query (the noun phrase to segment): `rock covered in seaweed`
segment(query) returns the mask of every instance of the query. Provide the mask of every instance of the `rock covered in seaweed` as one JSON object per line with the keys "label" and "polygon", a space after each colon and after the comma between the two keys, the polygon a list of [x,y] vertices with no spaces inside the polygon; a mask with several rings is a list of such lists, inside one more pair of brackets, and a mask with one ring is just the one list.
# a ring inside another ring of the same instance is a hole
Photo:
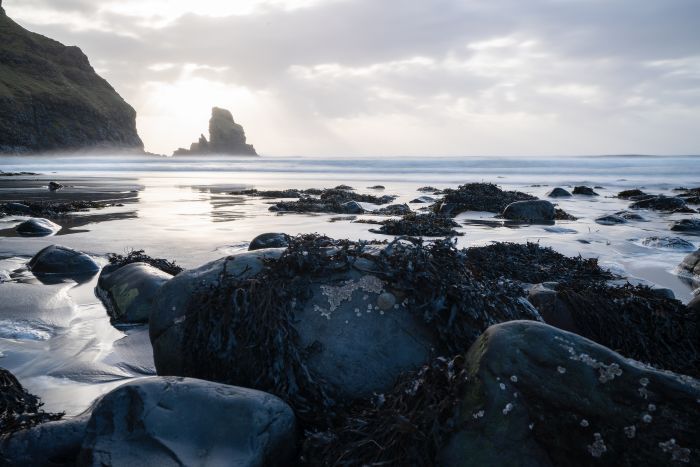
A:
{"label": "rock covered in seaweed", "polygon": [[440,200],[433,205],[433,210],[437,213],[450,217],[454,217],[462,212],[469,211],[483,211],[497,213],[502,213],[505,208],[510,204],[517,201],[534,200],[535,197],[521,192],[513,191],[505,191],[493,184],[487,183],[470,183],[459,186],[457,189],[446,189],[442,192],[443,196]]}
{"label": "rock covered in seaweed", "polygon": [[689,209],[684,199],[677,197],[670,197],[662,195],[652,196],[641,199],[631,204],[629,208],[636,209],[647,209],[665,212],[695,212],[693,209]]}
{"label": "rock covered in seaweed", "polygon": [[[357,193],[352,190],[334,188],[332,189],[316,190],[312,189],[299,191],[298,201],[283,201],[276,203],[269,208],[271,211],[280,212],[321,213],[356,214],[363,214],[365,210],[360,203],[369,203],[379,205],[384,205],[393,201],[397,197],[389,195],[376,196],[374,195]],[[398,205],[403,210],[411,208]]]}
{"label": "rock covered in seaweed", "polygon": [[547,194],[548,197],[552,197],[556,198],[561,197],[571,197],[572,195],[570,192],[565,189],[560,187],[557,187],[553,189]]}
{"label": "rock covered in seaweed", "polygon": [[[419,242],[395,241],[388,245],[369,245],[314,236],[293,238],[286,250],[262,250],[232,256],[180,274],[160,289],[151,317],[151,335],[157,372],[210,379],[238,385],[251,385],[281,396],[300,412],[316,410],[302,401],[315,397],[322,406],[325,400],[350,400],[388,389],[401,373],[420,367],[436,348],[463,348],[491,323],[517,318],[538,319],[536,311],[520,296],[520,292],[502,281],[500,286],[476,280],[464,265],[463,254],[446,240],[424,245]],[[436,332],[450,335],[436,339]],[[260,375],[260,368],[266,368],[266,375]]]}
{"label": "rock covered in seaweed", "polygon": [[41,410],[42,403],[39,398],[27,392],[14,375],[4,368],[0,368],[0,436],[2,436],[49,421],[61,419],[62,414],[47,413]]}
{"label": "rock covered in seaweed", "polygon": [[585,186],[581,185],[583,186],[578,186],[574,187],[573,194],[577,195],[592,196],[599,196],[599,194],[595,192],[591,187]]}
{"label": "rock covered in seaweed", "polygon": [[466,356],[469,380],[461,398],[459,419],[453,422],[460,427],[441,452],[439,464],[449,466],[511,465],[534,466],[570,465],[574,466],[603,465],[681,465],[695,462],[700,454],[700,442],[696,436],[700,429],[700,381],[689,377],[661,371],[639,364],[582,337],[537,322],[516,321],[492,326],[473,345]]}
{"label": "rock covered in seaweed", "polygon": [[399,236],[404,235],[418,237],[433,237],[460,236],[464,234],[455,230],[459,225],[450,218],[432,213],[423,214],[411,213],[399,219],[389,219],[382,221],[380,229],[371,229],[370,231],[376,233]]}
{"label": "rock covered in seaweed", "polygon": [[77,465],[86,466],[148,465],[159,466],[198,465],[282,466],[291,465],[296,451],[295,417],[292,409],[277,397],[259,391],[186,378],[174,378],[148,377],[126,383],[104,396],[93,409],[86,431]]}
{"label": "rock covered in seaweed", "polygon": [[682,219],[674,222],[671,226],[672,231],[689,233],[694,234],[700,233],[700,219],[693,218],[691,219]]}

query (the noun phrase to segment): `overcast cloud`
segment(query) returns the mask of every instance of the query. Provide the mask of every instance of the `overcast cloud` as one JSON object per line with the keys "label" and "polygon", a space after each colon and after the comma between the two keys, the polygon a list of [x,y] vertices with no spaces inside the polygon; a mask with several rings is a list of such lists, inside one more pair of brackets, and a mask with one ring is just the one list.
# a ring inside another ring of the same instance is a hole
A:
{"label": "overcast cloud", "polygon": [[230,108],[238,122],[244,125],[252,143],[264,154],[293,154],[522,155],[640,153],[681,154],[700,153],[700,3],[696,0],[488,0],[253,0],[188,2],[176,0],[4,0],[8,14],[29,29],[83,49],[95,67],[139,113],[138,128],[149,150],[167,153],[196,139],[206,128],[209,110],[214,105]]}

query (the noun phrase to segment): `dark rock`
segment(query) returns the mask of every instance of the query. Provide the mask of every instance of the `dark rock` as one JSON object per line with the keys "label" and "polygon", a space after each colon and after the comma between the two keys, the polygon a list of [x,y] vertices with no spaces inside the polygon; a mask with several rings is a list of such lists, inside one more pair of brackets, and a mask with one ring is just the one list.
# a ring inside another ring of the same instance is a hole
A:
{"label": "dark rock", "polygon": [[100,266],[88,255],[70,248],[57,245],[51,245],[39,251],[29,262],[27,267],[35,274],[47,274],[64,275],[69,277],[87,275],[93,275],[100,271]]}
{"label": "dark rock", "polygon": [[576,186],[573,191],[573,194],[577,195],[594,196],[599,196],[592,188],[585,186]]}
{"label": "dark rock", "polygon": [[412,212],[410,207],[406,204],[394,204],[376,210],[372,212],[373,214],[386,215],[406,215]]}
{"label": "dark rock", "polygon": [[260,235],[259,235],[252,240],[249,246],[248,250],[251,251],[270,248],[282,248],[287,246],[291,237],[284,233],[265,233]]}
{"label": "dark rock", "polygon": [[659,211],[672,212],[680,209],[682,210],[687,208],[686,202],[682,198],[676,197],[669,197],[662,195],[651,197],[636,201],[630,205],[630,208],[635,209],[649,209]]}
{"label": "dark rock", "polygon": [[552,222],[555,218],[555,208],[553,204],[545,200],[530,200],[526,201],[518,201],[510,204],[503,210],[503,218],[511,220],[537,222]]}
{"label": "dark rock", "polygon": [[364,209],[358,202],[354,201],[349,201],[342,204],[341,207],[343,213],[350,214],[360,214],[364,213]]}
{"label": "dark rock", "polygon": [[37,426],[14,433],[10,436],[0,439],[0,464],[11,466],[73,466],[79,454],[89,418],[89,413],[75,417],[67,418],[62,420],[45,422]]}
{"label": "dark rock", "polygon": [[574,318],[571,314],[565,303],[559,299],[555,288],[557,283],[543,283],[534,285],[529,291],[528,299],[540,313],[545,323],[563,330],[570,332],[577,333],[578,331]]}
{"label": "dark rock", "polygon": [[679,237],[671,237],[667,236],[665,237],[651,236],[653,237],[648,237],[642,240],[642,245],[652,248],[666,249],[682,251],[692,251],[695,249],[693,244]]}
{"label": "dark rock", "polygon": [[687,255],[679,265],[679,270],[692,276],[696,276],[700,280],[700,249],[696,251]]}
{"label": "dark rock", "polygon": [[350,191],[354,190],[354,188],[350,186],[342,184],[337,186],[333,189],[338,190],[343,190]]}
{"label": "dark rock", "polygon": [[417,191],[422,192],[432,193],[435,194],[440,192],[441,190],[431,186],[426,186],[422,187],[418,187]]}
{"label": "dark rock", "polygon": [[614,214],[626,220],[641,221],[646,221],[646,219],[637,213],[623,210],[624,211],[619,211]]}
{"label": "dark rock", "polygon": [[27,31],[4,14],[0,14],[0,61],[3,69],[0,78],[0,153],[15,153],[40,152],[89,148],[126,148],[142,153],[143,144],[137,133],[135,121],[136,113],[115,91],[105,80],[98,76],[81,50],[75,46],[68,47],[46,37]]}
{"label": "dark rock", "polygon": [[500,213],[510,204],[518,201],[533,200],[538,199],[533,196],[520,192],[514,191],[504,191],[494,184],[484,183],[472,183],[459,186],[457,189],[447,189],[443,191],[444,197],[432,206],[435,212],[449,217],[454,217],[462,212],[469,211],[482,211]]}
{"label": "dark rock", "polygon": [[[389,203],[395,199],[395,196],[388,195],[378,196],[357,193],[349,190],[334,189],[314,190],[301,190],[302,195],[298,201],[282,201],[275,204],[268,209],[277,212],[324,213],[353,214],[361,214],[365,211],[359,203],[370,203],[380,205]],[[319,195],[317,197],[307,195]]]}
{"label": "dark rock", "polygon": [[570,192],[562,188],[558,187],[556,187],[547,194],[548,197],[556,197],[554,198],[563,197],[571,197],[572,195]]}
{"label": "dark rock", "polygon": [[585,338],[537,322],[516,321],[492,326],[472,346],[466,356],[469,378],[460,407],[460,428],[443,449],[438,464],[447,466],[508,465],[526,466],[653,465],[673,465],[692,462],[700,452],[700,442],[696,435],[700,429],[700,382],[690,377],[656,370],[628,359]]}
{"label": "dark rock", "polygon": [[62,227],[47,219],[39,218],[33,218],[19,224],[15,229],[21,236],[49,236],[54,234],[61,230]]}
{"label": "dark rock", "polygon": [[674,231],[692,233],[700,233],[700,219],[683,219],[674,222],[671,226],[671,230]]}
{"label": "dark rock", "polygon": [[384,190],[385,188],[385,186],[381,185],[375,185],[367,188],[369,189],[380,190]]}
{"label": "dark rock", "polygon": [[104,268],[99,278],[96,290],[98,296],[104,304],[113,324],[134,324],[147,322],[155,295],[162,285],[172,278],[172,276],[145,263],[132,263],[124,266],[115,268],[109,267]]}
{"label": "dark rock", "polygon": [[629,199],[638,197],[642,197],[649,196],[648,194],[638,189],[629,189],[631,190],[626,190],[622,191],[617,194],[617,197],[621,199]]}
{"label": "dark rock", "polygon": [[215,107],[212,110],[212,114],[209,124],[209,129],[210,139],[208,142],[203,134],[197,143],[192,143],[189,150],[181,148],[175,151],[174,155],[190,155],[213,154],[240,155],[249,155],[258,156],[253,146],[246,143],[246,136],[243,127],[235,122],[230,111]]}
{"label": "dark rock", "polygon": [[620,216],[612,214],[614,215],[607,215],[601,216],[595,219],[595,222],[599,224],[608,226],[627,223],[626,219]]}
{"label": "dark rock", "polygon": [[700,318],[700,295],[696,296],[689,302],[687,306],[689,311],[697,317]]}
{"label": "dark rock", "polygon": [[292,464],[296,449],[296,422],[292,409],[277,397],[255,390],[184,378],[148,377],[129,382],[108,393],[95,406],[89,421],[78,462],[79,466],[150,465],[154,466],[187,465],[285,466]]}
{"label": "dark rock", "polygon": [[48,186],[49,190],[52,191],[56,191],[62,188],[64,188],[64,185],[61,184],[56,182],[51,181]]}
{"label": "dark rock", "polygon": [[425,203],[432,203],[436,201],[435,198],[428,196],[421,196],[419,197],[414,199],[409,202],[418,204]]}
{"label": "dark rock", "polygon": [[7,203],[2,207],[6,212],[17,215],[30,214],[31,212],[30,207],[23,203],[11,202],[12,203]]}

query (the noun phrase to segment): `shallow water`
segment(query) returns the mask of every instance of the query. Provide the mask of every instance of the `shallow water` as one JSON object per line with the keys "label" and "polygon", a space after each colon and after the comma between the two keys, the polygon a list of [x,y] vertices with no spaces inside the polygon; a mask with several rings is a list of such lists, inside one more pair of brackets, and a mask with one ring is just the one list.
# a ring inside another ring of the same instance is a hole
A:
{"label": "shallow water", "polygon": [[[0,178],[0,201],[65,197],[73,199],[114,199],[123,205],[53,219],[64,228],[53,237],[29,238],[16,236],[13,228],[26,217],[12,216],[0,219],[0,277],[11,275],[13,280],[0,284],[0,365],[15,373],[22,383],[45,400],[47,410],[63,410],[73,414],[85,409],[95,397],[130,378],[154,372],[146,328],[139,327],[124,331],[112,327],[102,305],[93,293],[95,278],[85,283],[42,284],[23,268],[29,258],[43,247],[55,243],[76,248],[101,258],[107,253],[143,249],[152,256],[174,259],[184,267],[194,267],[222,256],[247,249],[248,242],[259,233],[278,231],[292,234],[316,232],[339,238],[362,239],[389,237],[368,232],[372,225],[331,220],[339,215],[276,214],[268,210],[271,200],[226,194],[237,188],[267,189],[329,187],[347,183],[362,192],[378,193],[365,187],[381,184],[387,188],[379,193],[398,195],[397,203],[407,202],[423,194],[416,189],[427,184],[441,189],[468,182],[487,181],[542,197],[554,186],[571,187],[582,184],[597,186],[598,197],[575,196],[555,202],[579,220],[557,222],[555,226],[506,224],[491,213],[468,212],[456,217],[464,236],[457,238],[460,246],[483,245],[493,241],[538,242],[568,255],[598,257],[603,264],[636,280],[670,288],[682,302],[692,297],[692,287],[673,272],[687,252],[644,247],[640,240],[650,236],[679,236],[699,247],[700,237],[669,232],[669,222],[692,215],[639,211],[646,221],[613,226],[598,225],[594,218],[628,208],[629,202],[610,197],[627,188],[641,188],[648,192],[669,194],[676,186],[700,187],[700,159],[691,157],[657,158],[630,157],[548,158],[406,158],[402,159],[285,157],[241,158],[207,157],[177,159],[85,156],[68,158],[18,157],[0,159],[0,171],[37,171],[44,175]],[[45,187],[51,179],[68,187],[52,194]]]}

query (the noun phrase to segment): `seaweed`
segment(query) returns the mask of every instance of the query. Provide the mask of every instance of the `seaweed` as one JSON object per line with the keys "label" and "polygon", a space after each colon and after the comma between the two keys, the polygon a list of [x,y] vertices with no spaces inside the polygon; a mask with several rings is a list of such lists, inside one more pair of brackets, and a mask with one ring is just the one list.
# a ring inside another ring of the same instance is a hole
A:
{"label": "seaweed", "polygon": [[648,194],[638,189],[629,189],[631,190],[626,190],[622,191],[617,194],[617,197],[621,199],[629,199],[634,197],[649,196]]}
{"label": "seaweed", "polygon": [[453,229],[460,226],[450,218],[432,213],[424,214],[410,213],[399,219],[390,219],[380,222],[382,226],[378,229],[372,229],[371,232],[389,235],[408,236],[418,237],[421,236],[433,237],[460,236],[464,234]]}
{"label": "seaweed", "polygon": [[457,189],[445,189],[443,198],[433,205],[433,211],[450,217],[454,217],[460,213],[466,211],[482,211],[500,213],[510,204],[517,201],[534,200],[537,198],[528,194],[516,191],[504,191],[495,184],[487,183],[471,183],[459,186]]}
{"label": "seaweed", "polygon": [[24,202],[20,201],[15,203],[5,203],[2,207],[3,211],[9,215],[30,215],[36,217],[55,217],[75,212],[84,212],[90,209],[98,209],[120,205],[116,203],[110,203],[90,201],[81,201],[59,202],[44,201]]}
{"label": "seaweed", "polygon": [[309,196],[312,190],[303,190],[301,195],[297,201],[284,201],[276,203],[270,207],[270,211],[287,212],[310,213],[323,213],[356,214],[363,210],[358,206],[349,206],[348,203],[355,202],[363,202],[381,205],[388,204],[396,198],[395,196],[385,195],[379,197],[373,195],[356,193],[349,190],[335,188],[333,189],[326,189],[317,191],[319,197]]}
{"label": "seaweed", "polygon": [[140,262],[149,264],[149,265],[174,276],[181,272],[183,268],[177,265],[174,261],[158,258],[153,258],[145,254],[145,250],[133,250],[124,255],[110,253],[107,255],[109,263],[117,268],[124,266],[128,264]]}
{"label": "seaweed", "polygon": [[48,421],[60,420],[64,415],[64,413],[47,413],[40,409],[43,405],[38,397],[31,394],[25,390],[13,374],[4,368],[0,368],[0,436],[24,429],[29,428]]}

